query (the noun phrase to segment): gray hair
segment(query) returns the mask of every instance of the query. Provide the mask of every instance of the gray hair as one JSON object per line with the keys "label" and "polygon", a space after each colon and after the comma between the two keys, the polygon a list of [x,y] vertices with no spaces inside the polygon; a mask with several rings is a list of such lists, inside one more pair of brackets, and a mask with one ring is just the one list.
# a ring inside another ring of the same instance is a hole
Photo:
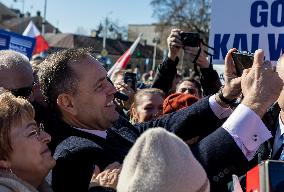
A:
{"label": "gray hair", "polygon": [[18,52],[11,50],[1,50],[0,53],[0,70],[6,70],[15,69],[24,68],[28,70],[32,71],[32,67],[30,63],[28,58],[24,55]]}

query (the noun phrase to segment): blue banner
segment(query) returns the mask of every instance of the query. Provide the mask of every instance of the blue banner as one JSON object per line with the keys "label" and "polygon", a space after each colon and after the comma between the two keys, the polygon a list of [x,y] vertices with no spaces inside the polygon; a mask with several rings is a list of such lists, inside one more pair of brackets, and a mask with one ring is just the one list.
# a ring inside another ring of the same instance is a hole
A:
{"label": "blue banner", "polygon": [[0,34],[0,50],[4,50],[9,49],[10,40],[10,36],[2,34]]}
{"label": "blue banner", "polygon": [[10,39],[8,49],[16,51],[21,53],[27,56],[27,57],[31,59],[34,47],[36,42],[35,38],[33,38],[25,36],[12,32],[4,31],[5,30],[0,30],[0,35],[9,36]]}

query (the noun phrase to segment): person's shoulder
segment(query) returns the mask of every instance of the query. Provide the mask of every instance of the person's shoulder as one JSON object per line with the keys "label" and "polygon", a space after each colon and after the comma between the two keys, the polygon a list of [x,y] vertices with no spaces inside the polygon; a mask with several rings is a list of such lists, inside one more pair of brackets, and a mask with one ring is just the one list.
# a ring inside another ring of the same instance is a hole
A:
{"label": "person's shoulder", "polygon": [[14,192],[12,189],[6,186],[0,184],[0,191],[3,192]]}
{"label": "person's shoulder", "polygon": [[57,146],[55,150],[54,157],[57,158],[63,157],[71,155],[87,153],[94,152],[94,150],[102,150],[102,147],[98,144],[93,141],[82,137],[74,136],[70,136],[64,140],[59,144]]}

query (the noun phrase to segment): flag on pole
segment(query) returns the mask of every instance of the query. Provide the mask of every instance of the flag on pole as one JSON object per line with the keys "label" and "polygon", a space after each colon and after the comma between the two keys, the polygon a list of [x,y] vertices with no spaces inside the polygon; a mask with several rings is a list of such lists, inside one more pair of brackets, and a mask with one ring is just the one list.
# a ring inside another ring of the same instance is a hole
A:
{"label": "flag on pole", "polygon": [[120,57],[108,72],[108,77],[112,78],[113,74],[114,74],[118,71],[126,68],[127,65],[131,57],[131,56],[136,48],[143,34],[141,33],[140,33],[136,40],[134,42],[128,50]]}
{"label": "flag on pole", "polygon": [[44,38],[40,33],[36,26],[35,25],[31,20],[29,24],[23,33],[24,37],[25,36],[31,37],[36,39],[36,44],[33,52],[33,56],[35,54],[39,54],[43,52],[48,50],[49,46],[47,42]]}

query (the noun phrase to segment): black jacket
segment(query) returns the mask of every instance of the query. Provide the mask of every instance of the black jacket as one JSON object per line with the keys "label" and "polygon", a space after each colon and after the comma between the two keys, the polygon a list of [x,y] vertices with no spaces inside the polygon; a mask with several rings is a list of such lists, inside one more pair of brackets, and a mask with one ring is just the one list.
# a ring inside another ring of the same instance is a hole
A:
{"label": "black jacket", "polygon": [[271,159],[272,159],[273,147],[274,142],[274,138],[276,134],[277,126],[278,119],[280,111],[281,110],[278,104],[279,103],[275,103],[266,113],[262,119],[267,128],[271,131],[272,137],[267,141],[262,144],[258,150],[255,158],[251,166],[252,167],[264,160]]}
{"label": "black jacket", "polygon": [[73,128],[63,123],[56,127],[59,133],[53,141],[57,146],[55,150],[54,157],[57,161],[56,166],[49,175],[49,179],[52,179],[52,186],[54,190],[62,192],[67,191],[88,191],[89,182],[95,165],[98,165],[102,171],[108,164],[116,161],[122,163],[125,156],[139,135],[149,128],[158,126],[163,127],[184,139],[193,137],[197,134],[203,136],[211,134],[191,148],[195,156],[203,166],[207,173],[210,181],[212,191],[219,191],[223,189],[225,184],[231,180],[232,173],[239,174],[244,174],[247,162],[246,158],[236,144],[231,136],[223,128],[217,129],[220,125],[220,121],[211,110],[209,104],[208,97],[197,102],[190,107],[171,114],[166,115],[159,119],[134,126],[122,118],[111,128],[107,129],[107,138],[103,139],[99,137]]}
{"label": "black jacket", "polygon": [[[171,90],[172,86],[172,83],[177,73],[177,66],[179,61],[178,56],[174,61],[168,58],[167,58],[158,66],[154,80],[152,87],[153,88],[158,88],[162,90],[167,95],[171,94],[171,91],[175,91],[176,90]],[[201,75],[200,80],[201,85],[203,90],[203,94],[204,96],[208,96],[214,94],[219,91],[222,85],[221,84],[218,73],[211,66],[208,68],[200,68]]]}

